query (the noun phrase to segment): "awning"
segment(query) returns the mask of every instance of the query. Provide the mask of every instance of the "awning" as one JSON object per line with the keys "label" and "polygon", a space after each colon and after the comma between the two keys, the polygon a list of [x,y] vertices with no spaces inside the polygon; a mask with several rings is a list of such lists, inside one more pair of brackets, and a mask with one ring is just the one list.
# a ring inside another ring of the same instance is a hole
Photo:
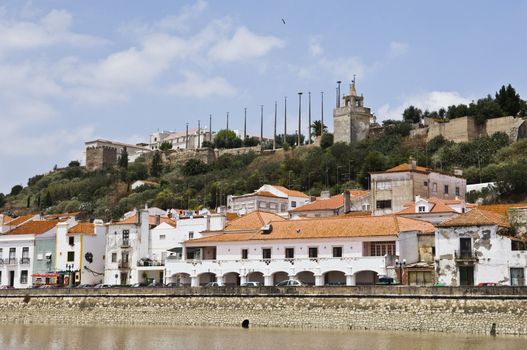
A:
{"label": "awning", "polygon": [[34,273],[36,274],[32,274],[32,277],[48,278],[52,278],[57,277],[60,275],[56,273]]}

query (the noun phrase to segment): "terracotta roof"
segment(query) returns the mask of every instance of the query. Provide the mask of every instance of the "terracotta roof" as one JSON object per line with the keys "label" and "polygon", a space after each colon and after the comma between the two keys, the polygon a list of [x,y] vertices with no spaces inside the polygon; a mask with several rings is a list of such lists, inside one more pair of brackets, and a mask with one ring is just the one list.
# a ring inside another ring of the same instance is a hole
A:
{"label": "terracotta roof", "polygon": [[318,198],[314,201],[293,209],[289,211],[291,212],[315,211],[320,210],[336,210],[344,206],[344,198],[342,194],[338,194],[340,195],[335,195],[325,199]]}
{"label": "terracotta roof", "polygon": [[426,167],[418,166],[413,170],[411,169],[411,165],[408,163],[403,163],[395,167],[389,169],[384,172],[399,172],[414,171],[428,173],[432,170],[431,169]]}
{"label": "terracotta roof", "polygon": [[67,213],[49,214],[44,216],[44,218],[48,220],[53,219],[63,218],[68,217],[76,217],[80,215],[80,212],[70,212],[72,213]]}
{"label": "terracotta roof", "polygon": [[195,239],[190,241],[186,241],[186,244],[197,244],[236,241],[261,240],[300,239],[315,239],[328,238],[394,236],[402,232],[412,231],[416,231],[424,233],[431,233],[435,231],[435,227],[428,222],[391,215],[373,217],[369,216],[357,217],[342,217],[320,218],[297,220],[291,220],[273,221],[269,223],[272,228],[270,233],[264,233],[260,230],[254,232],[234,233],[236,232],[227,233]]}
{"label": "terracotta roof", "polygon": [[27,222],[27,221],[32,219],[35,215],[25,215],[15,218],[6,224],[9,224],[7,225],[14,227],[18,226],[23,223]]}
{"label": "terracotta roof", "polygon": [[273,185],[272,185],[274,188],[284,193],[288,196],[293,197],[309,197],[304,193],[299,191],[287,189],[287,188],[283,186]]}
{"label": "terracotta roof", "polygon": [[241,230],[255,230],[259,229],[265,225],[272,221],[284,221],[285,219],[277,214],[259,211],[255,211],[250,213],[232,221],[227,224],[225,229],[226,231]]}
{"label": "terracotta roof", "polygon": [[504,215],[507,215],[508,209],[518,207],[527,207],[527,203],[510,203],[506,204],[499,204],[481,205],[477,207],[483,210],[492,212]]}
{"label": "terracotta roof", "polygon": [[[445,200],[435,197],[431,197],[427,199],[422,199],[432,204],[432,209],[428,213],[448,213],[457,212],[446,204],[449,202],[448,204],[455,204],[464,202],[459,200]],[[416,214],[416,202],[409,202],[405,204],[405,208],[396,214]],[[424,213],[419,213],[422,214]]]}
{"label": "terracotta roof", "polygon": [[[134,224],[138,223],[137,222],[137,214],[134,214],[125,219],[119,221],[111,224],[117,225]],[[176,227],[176,222],[170,218],[166,217],[160,217],[160,223],[166,223],[174,227]],[[156,216],[150,214],[149,219],[149,225],[153,225],[152,226],[156,225]]]}
{"label": "terracotta roof", "polygon": [[94,224],[92,223],[78,223],[78,224],[72,227],[68,230],[68,234],[78,234],[95,235]]}
{"label": "terracotta roof", "polygon": [[7,215],[8,214],[3,214],[3,218],[4,222],[2,223],[6,224],[13,220],[14,220],[14,218]]}
{"label": "terracotta roof", "polygon": [[480,208],[476,208],[468,212],[453,218],[446,220],[437,226],[444,227],[455,227],[474,226],[493,225],[497,225],[501,227],[510,227],[509,222],[507,217],[503,215],[497,213],[479,209]]}
{"label": "terracotta roof", "polygon": [[60,221],[56,220],[34,220],[21,225],[14,229],[6,233],[7,235],[24,234],[42,234],[54,228]]}
{"label": "terracotta roof", "polygon": [[226,220],[228,221],[232,221],[240,217],[239,216],[237,213],[230,213],[228,212],[224,215],[226,216]]}
{"label": "terracotta roof", "polygon": [[285,198],[276,195],[270,192],[266,191],[260,191],[255,193],[254,194],[254,195],[266,197],[281,198]]}

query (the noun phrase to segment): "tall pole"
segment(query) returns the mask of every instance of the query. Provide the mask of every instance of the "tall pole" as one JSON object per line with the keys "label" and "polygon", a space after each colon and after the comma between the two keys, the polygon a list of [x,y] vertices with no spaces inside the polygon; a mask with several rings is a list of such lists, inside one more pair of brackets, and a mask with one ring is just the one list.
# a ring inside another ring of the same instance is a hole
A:
{"label": "tall pole", "polygon": [[198,138],[197,147],[198,149],[202,147],[201,146],[200,141],[201,141],[200,136],[201,131],[200,120],[198,120]]}
{"label": "tall pole", "polygon": [[324,131],[324,93],[325,92],[321,91],[321,125],[322,123],[321,130],[321,136],[323,135]]}
{"label": "tall pole", "polygon": [[263,105],[261,105],[261,115],[260,122],[261,126],[260,135],[260,145],[263,149]]}
{"label": "tall pole", "polygon": [[337,81],[337,86],[336,103],[336,107],[339,108],[340,106],[340,89],[341,81]]}
{"label": "tall pole", "polygon": [[209,117],[209,141],[212,141],[212,114],[210,114]]}
{"label": "tall pole", "polygon": [[188,149],[189,145],[189,141],[188,128],[188,123],[186,123],[186,144],[185,149]]}
{"label": "tall pole", "polygon": [[226,129],[229,130],[229,112],[227,112],[226,121]]}
{"label": "tall pole", "polygon": [[311,92],[308,92],[308,102],[309,100],[308,107],[308,133],[309,137],[308,144],[311,144],[311,135],[312,137],[311,130]]}
{"label": "tall pole", "polygon": [[284,99],[284,132],[283,143],[285,144],[287,141],[287,96],[285,96]]}
{"label": "tall pole", "polygon": [[275,106],[274,121],[274,125],[273,142],[273,150],[277,149],[276,148],[276,136],[277,118],[277,101],[275,101]]}
{"label": "tall pole", "polygon": [[300,138],[301,132],[301,100],[302,92],[300,92],[298,93],[299,97],[299,109],[298,122],[297,139],[297,146],[300,146],[301,144],[301,136]]}
{"label": "tall pole", "polygon": [[247,108],[244,108],[244,131],[243,138],[244,142],[247,137],[246,126],[247,112]]}

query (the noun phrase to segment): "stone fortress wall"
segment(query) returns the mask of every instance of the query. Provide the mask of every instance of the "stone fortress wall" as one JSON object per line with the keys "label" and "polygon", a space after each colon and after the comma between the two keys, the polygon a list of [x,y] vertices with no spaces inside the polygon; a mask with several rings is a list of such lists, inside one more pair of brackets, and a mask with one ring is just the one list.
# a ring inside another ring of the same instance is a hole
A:
{"label": "stone fortress wall", "polygon": [[496,334],[527,335],[527,325],[524,321],[527,314],[527,289],[506,287],[491,288],[420,288],[388,286],[359,287],[327,288],[229,288],[210,289],[196,288],[156,289],[125,289],[58,291],[54,290],[38,291],[31,290],[1,291],[0,296],[0,324],[63,324],[74,325],[97,324],[240,327],[244,320],[248,320],[251,327],[273,327],[372,330],[384,330],[491,334],[494,328]]}

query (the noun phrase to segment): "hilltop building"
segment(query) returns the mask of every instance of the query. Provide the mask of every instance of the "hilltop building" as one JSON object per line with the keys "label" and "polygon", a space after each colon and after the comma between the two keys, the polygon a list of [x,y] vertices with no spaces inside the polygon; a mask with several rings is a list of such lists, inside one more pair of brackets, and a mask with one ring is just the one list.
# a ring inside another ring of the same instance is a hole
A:
{"label": "hilltop building", "polygon": [[166,131],[156,132],[150,135],[149,148],[153,151],[158,150],[163,142],[170,142],[172,145],[172,149],[197,149],[201,148],[204,141],[212,141],[214,135],[205,127],[203,128],[194,128],[187,131]]}
{"label": "hilltop building", "polygon": [[87,171],[93,171],[108,168],[116,164],[122,153],[125,149],[128,154],[128,159],[131,163],[133,161],[143,154],[151,152],[150,151],[146,144],[136,144],[136,145],[101,139],[85,142],[85,163]]}

